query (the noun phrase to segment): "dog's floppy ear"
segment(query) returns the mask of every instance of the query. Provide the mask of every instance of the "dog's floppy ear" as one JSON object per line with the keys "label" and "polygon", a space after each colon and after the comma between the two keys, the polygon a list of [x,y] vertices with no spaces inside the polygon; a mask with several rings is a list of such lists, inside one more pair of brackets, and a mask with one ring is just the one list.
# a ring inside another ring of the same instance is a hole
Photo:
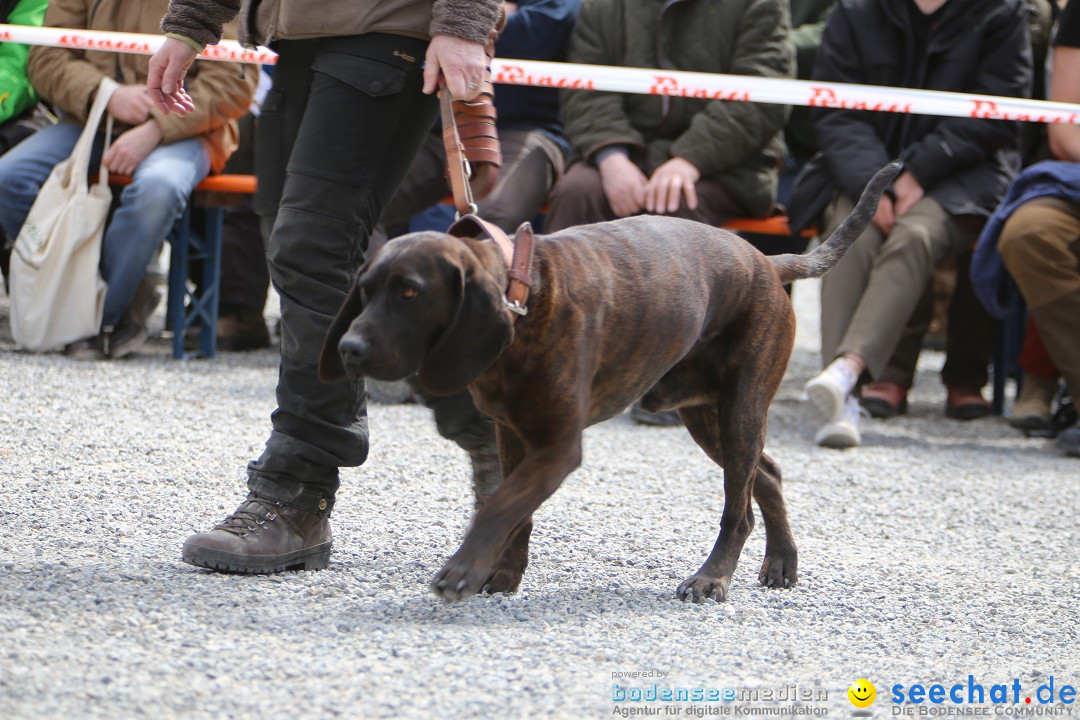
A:
{"label": "dog's floppy ear", "polygon": [[450,395],[461,391],[493,363],[513,338],[513,329],[509,314],[505,309],[503,291],[490,274],[479,269],[459,266],[454,300],[455,304],[449,324],[425,358],[419,370],[418,376],[421,386],[432,395]]}
{"label": "dog's floppy ear", "polygon": [[[330,383],[338,381],[345,377],[345,371],[338,348],[340,340],[348,330],[352,322],[363,310],[362,294],[358,284],[354,282],[353,286],[338,312],[327,333],[321,353],[318,365],[318,376],[324,383]],[[358,281],[362,273],[357,276]]]}

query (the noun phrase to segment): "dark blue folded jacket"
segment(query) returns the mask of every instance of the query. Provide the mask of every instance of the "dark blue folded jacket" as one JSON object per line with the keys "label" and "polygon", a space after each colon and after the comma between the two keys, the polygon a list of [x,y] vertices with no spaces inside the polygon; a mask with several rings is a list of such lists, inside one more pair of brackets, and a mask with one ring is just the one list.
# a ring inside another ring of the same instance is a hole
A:
{"label": "dark blue folded jacket", "polygon": [[998,242],[1001,230],[1007,220],[1020,205],[1039,197],[1057,197],[1080,203],[1080,163],[1053,161],[1044,161],[1026,168],[1011,185],[1004,199],[988,220],[979,238],[970,269],[973,288],[980,301],[991,315],[997,318],[1004,318],[1020,311],[1024,304],[1019,288],[1005,267],[998,248]]}
{"label": "dark blue folded jacket", "polygon": [[[509,15],[506,26],[496,42],[496,57],[528,60],[561,61],[565,59],[565,52],[580,9],[581,0],[519,0],[516,11]],[[498,115],[497,126],[509,128],[537,128],[545,131],[563,145],[562,128],[559,113],[559,97],[557,88],[548,88],[500,84],[495,87],[495,104]]]}

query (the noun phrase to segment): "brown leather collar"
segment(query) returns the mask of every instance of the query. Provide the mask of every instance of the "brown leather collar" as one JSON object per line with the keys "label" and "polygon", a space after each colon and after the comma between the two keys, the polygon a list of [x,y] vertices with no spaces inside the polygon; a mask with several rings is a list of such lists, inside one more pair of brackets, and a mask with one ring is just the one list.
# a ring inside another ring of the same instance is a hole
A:
{"label": "brown leather collar", "polygon": [[525,315],[528,311],[526,306],[531,286],[531,267],[534,235],[530,223],[526,222],[519,226],[512,240],[497,226],[473,214],[466,214],[452,224],[447,232],[452,236],[461,238],[488,239],[495,243],[501,254],[508,270],[508,285],[505,298],[506,307],[514,315]]}

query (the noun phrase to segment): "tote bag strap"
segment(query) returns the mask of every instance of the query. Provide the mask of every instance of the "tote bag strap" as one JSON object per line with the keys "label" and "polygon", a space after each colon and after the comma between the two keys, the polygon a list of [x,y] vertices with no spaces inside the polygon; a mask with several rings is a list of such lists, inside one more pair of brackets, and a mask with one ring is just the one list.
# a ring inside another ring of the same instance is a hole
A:
{"label": "tote bag strap", "polygon": [[[106,120],[105,140],[102,155],[103,159],[107,155],[111,144],[114,120],[113,116],[109,114]],[[109,172],[104,163],[100,163],[97,185],[100,192],[106,192],[108,187],[108,178]],[[88,164],[88,161],[81,166],[85,169]]]}
{"label": "tote bag strap", "polygon": [[[113,80],[105,75],[101,82],[84,127],[70,157],[73,166],[72,173],[72,180],[77,188],[85,188],[87,183],[89,162],[95,137],[102,117],[106,112],[108,103],[113,93],[120,86]],[[112,120],[111,115],[107,123],[106,151],[111,138]],[[107,174],[102,167],[98,183],[107,185]]]}

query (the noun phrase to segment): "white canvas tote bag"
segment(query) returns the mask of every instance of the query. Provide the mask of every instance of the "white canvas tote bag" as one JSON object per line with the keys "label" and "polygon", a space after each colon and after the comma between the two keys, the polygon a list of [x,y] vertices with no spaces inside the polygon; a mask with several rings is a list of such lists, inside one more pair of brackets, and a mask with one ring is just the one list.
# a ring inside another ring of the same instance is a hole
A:
{"label": "white canvas tote bag", "polygon": [[[27,350],[40,351],[55,349],[77,340],[98,335],[101,326],[106,285],[99,273],[101,244],[111,200],[107,170],[101,166],[98,183],[88,188],[88,168],[96,132],[117,83],[105,76],[100,85],[85,126],[69,158],[57,164],[43,185],[16,239],[11,259],[11,330],[16,343]],[[106,152],[111,138],[112,120],[109,116],[106,126]]]}

